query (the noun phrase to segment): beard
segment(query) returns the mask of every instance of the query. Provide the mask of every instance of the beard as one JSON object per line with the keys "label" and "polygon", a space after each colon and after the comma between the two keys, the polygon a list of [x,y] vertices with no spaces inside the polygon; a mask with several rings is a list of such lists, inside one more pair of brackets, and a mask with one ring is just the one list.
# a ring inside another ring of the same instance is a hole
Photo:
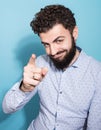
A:
{"label": "beard", "polygon": [[73,59],[75,55],[76,51],[76,44],[74,39],[72,36],[72,45],[70,50],[69,51],[65,50],[60,52],[58,52],[58,54],[61,53],[66,52],[66,54],[62,60],[58,60],[53,58],[53,57],[49,55],[50,59],[52,60],[54,64],[57,69],[62,70],[65,68],[67,68]]}

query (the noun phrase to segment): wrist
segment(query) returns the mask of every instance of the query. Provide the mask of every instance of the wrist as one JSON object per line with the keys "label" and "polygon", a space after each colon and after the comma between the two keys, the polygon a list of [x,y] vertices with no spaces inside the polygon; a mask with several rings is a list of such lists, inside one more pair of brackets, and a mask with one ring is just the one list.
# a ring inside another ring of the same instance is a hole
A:
{"label": "wrist", "polygon": [[24,85],[22,80],[19,87],[19,88],[21,91],[26,92],[27,92],[27,90]]}

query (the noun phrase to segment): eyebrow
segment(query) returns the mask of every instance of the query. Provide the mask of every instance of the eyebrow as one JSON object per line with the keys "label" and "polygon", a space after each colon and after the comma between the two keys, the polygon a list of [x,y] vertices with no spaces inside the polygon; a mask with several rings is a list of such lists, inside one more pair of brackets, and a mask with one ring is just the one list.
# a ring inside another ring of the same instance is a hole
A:
{"label": "eyebrow", "polygon": [[[52,43],[56,42],[59,38],[64,38],[64,36],[59,36],[53,40]],[[42,44],[49,44],[49,43],[41,41]]]}

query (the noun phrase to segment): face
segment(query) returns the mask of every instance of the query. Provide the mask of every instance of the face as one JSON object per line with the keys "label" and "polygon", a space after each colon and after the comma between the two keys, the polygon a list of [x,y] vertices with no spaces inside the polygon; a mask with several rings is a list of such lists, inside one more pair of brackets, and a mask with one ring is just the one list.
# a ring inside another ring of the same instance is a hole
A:
{"label": "face", "polygon": [[42,33],[39,34],[40,37],[43,45],[44,45],[46,52],[52,60],[55,66],[59,69],[63,69],[69,65],[73,58],[75,54],[76,49],[75,42],[75,41],[77,37],[78,31],[77,32],[77,27],[74,28],[72,36],[70,32],[70,31],[64,28],[61,24],[59,24],[55,25],[52,29],[51,28],[48,32]]}

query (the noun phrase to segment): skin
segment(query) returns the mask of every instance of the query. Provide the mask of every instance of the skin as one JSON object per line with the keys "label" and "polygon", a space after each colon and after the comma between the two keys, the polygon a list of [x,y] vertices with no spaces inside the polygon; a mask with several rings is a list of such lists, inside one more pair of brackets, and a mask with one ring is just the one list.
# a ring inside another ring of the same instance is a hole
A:
{"label": "skin", "polygon": [[[64,50],[70,50],[71,46],[71,35],[69,31],[62,26],[63,25],[57,24],[59,25],[56,25],[50,30],[46,33],[41,33],[40,36],[42,42],[45,47],[46,53],[52,57],[53,58],[61,61],[64,57],[66,55],[66,51]],[[60,53],[58,55],[58,52],[62,52]]]}
{"label": "skin", "polygon": [[[41,41],[45,48],[47,54],[56,60],[61,61],[62,61],[68,51],[68,54],[70,49],[72,45],[72,43],[71,34],[68,29],[66,29],[60,24],[56,24],[53,28],[48,31],[44,33],[41,33],[39,34]],[[20,88],[22,91],[27,92],[33,91],[34,87],[38,85],[42,80],[45,76],[47,74],[48,70],[46,67],[42,68],[40,68],[35,65],[35,61],[36,57],[35,54],[32,54],[31,58],[30,58],[28,63],[24,68],[23,76],[23,80],[22,84]],[[75,27],[72,34],[74,38],[74,40],[76,40],[78,36],[78,29],[79,28]],[[79,54],[78,50],[77,49],[74,57],[71,63],[70,64],[70,65],[78,58]],[[34,75],[34,79],[33,77]]]}

